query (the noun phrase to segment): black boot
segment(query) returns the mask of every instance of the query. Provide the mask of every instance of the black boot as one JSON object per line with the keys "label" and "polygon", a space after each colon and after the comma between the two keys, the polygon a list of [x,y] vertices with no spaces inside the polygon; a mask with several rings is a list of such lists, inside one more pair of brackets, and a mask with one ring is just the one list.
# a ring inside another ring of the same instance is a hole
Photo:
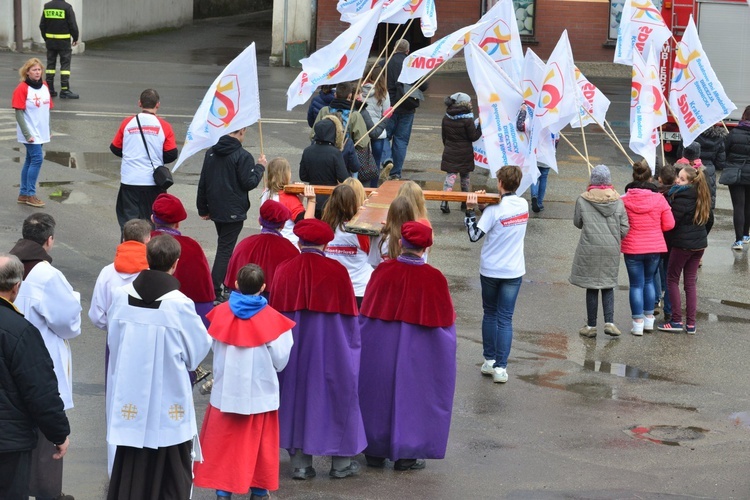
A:
{"label": "black boot", "polygon": [[443,201],[440,206],[441,213],[448,214],[450,213],[450,209],[447,201]]}
{"label": "black boot", "polygon": [[461,205],[461,211],[466,211],[467,209],[467,207],[466,202],[462,202]]}
{"label": "black boot", "polygon": [[55,91],[54,84],[54,80],[52,79],[53,80],[48,79],[47,82],[48,87],[50,94],[51,97],[57,97],[58,95],[59,94]]}
{"label": "black boot", "polygon": [[79,99],[79,95],[73,92],[68,89],[62,89],[60,93],[60,98],[65,99]]}

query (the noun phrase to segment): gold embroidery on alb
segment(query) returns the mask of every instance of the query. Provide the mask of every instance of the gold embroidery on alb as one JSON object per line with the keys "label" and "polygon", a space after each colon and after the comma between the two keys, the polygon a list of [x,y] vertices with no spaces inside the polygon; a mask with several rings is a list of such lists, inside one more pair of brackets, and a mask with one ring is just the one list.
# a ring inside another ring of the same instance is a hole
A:
{"label": "gold embroidery on alb", "polygon": [[169,409],[169,416],[172,420],[176,421],[181,420],[184,416],[184,410],[182,406],[178,404],[173,404]]}
{"label": "gold embroidery on alb", "polygon": [[121,415],[123,419],[128,420],[132,420],[136,418],[138,411],[136,405],[130,403],[123,405],[121,411]]}

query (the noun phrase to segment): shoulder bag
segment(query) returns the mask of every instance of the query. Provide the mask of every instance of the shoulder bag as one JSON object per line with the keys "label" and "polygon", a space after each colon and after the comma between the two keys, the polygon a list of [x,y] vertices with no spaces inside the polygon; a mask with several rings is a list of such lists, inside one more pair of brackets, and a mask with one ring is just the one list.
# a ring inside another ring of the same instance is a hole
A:
{"label": "shoulder bag", "polygon": [[150,157],[150,154],[148,148],[138,115],[136,115],[136,119],[142,140],[152,167],[154,181],[156,186],[166,191],[170,187],[174,184],[172,173],[166,166],[162,165],[155,167]]}

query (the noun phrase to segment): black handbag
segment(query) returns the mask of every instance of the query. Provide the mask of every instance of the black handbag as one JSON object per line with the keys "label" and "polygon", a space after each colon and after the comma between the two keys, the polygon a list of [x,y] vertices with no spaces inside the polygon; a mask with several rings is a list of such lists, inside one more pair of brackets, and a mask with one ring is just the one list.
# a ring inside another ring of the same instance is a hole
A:
{"label": "black handbag", "polygon": [[166,166],[162,165],[155,167],[150,157],[150,155],[143,131],[139,119],[138,115],[136,115],[136,120],[139,128],[140,134],[150,162],[153,169],[153,178],[156,186],[166,191],[170,187],[174,184],[172,173]]}
{"label": "black handbag", "polygon": [[371,147],[369,145],[364,148],[356,148],[356,153],[360,164],[360,168],[358,172],[358,179],[364,184],[378,178],[380,172],[377,164],[371,151]]}
{"label": "black handbag", "polygon": [[739,184],[741,179],[742,167],[738,166],[731,165],[725,167],[722,171],[718,182],[723,185],[729,186]]}

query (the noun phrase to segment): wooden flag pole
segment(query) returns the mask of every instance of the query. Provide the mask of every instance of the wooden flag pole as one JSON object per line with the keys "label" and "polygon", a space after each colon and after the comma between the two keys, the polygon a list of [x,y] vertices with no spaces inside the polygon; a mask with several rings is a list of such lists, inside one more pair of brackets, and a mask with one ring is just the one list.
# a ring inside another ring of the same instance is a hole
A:
{"label": "wooden flag pole", "polygon": [[262,121],[259,117],[258,121],[259,135],[260,154],[263,155],[264,153],[263,137],[262,130]]}
{"label": "wooden flag pole", "polygon": [[589,110],[582,106],[582,109],[584,109],[590,118],[594,120],[594,121],[618,148],[625,156],[632,166],[633,162],[618,139],[609,132],[605,126],[601,124],[598,120]]}
{"label": "wooden flag pole", "polygon": [[592,167],[587,157],[582,154],[567,138],[561,131],[560,134],[561,138],[565,140],[565,141],[580,157],[586,161],[589,171],[591,171]]}
{"label": "wooden flag pole", "polygon": [[603,124],[609,128],[611,135],[610,136],[618,147],[628,159],[631,165],[634,163],[631,157],[627,153],[624,147],[617,136],[613,129],[613,128],[609,122],[605,120]]}
{"label": "wooden flag pole", "polygon": [[580,112],[578,113],[579,117],[579,122],[583,140],[584,150],[588,167],[589,172],[589,176],[590,176],[592,167],[590,161],[589,162],[589,157],[586,138],[584,129],[585,129]]}
{"label": "wooden flag pole", "polygon": [[659,128],[659,139],[661,146],[662,167],[666,165],[665,154],[664,146],[662,138],[662,125],[660,125]]}

